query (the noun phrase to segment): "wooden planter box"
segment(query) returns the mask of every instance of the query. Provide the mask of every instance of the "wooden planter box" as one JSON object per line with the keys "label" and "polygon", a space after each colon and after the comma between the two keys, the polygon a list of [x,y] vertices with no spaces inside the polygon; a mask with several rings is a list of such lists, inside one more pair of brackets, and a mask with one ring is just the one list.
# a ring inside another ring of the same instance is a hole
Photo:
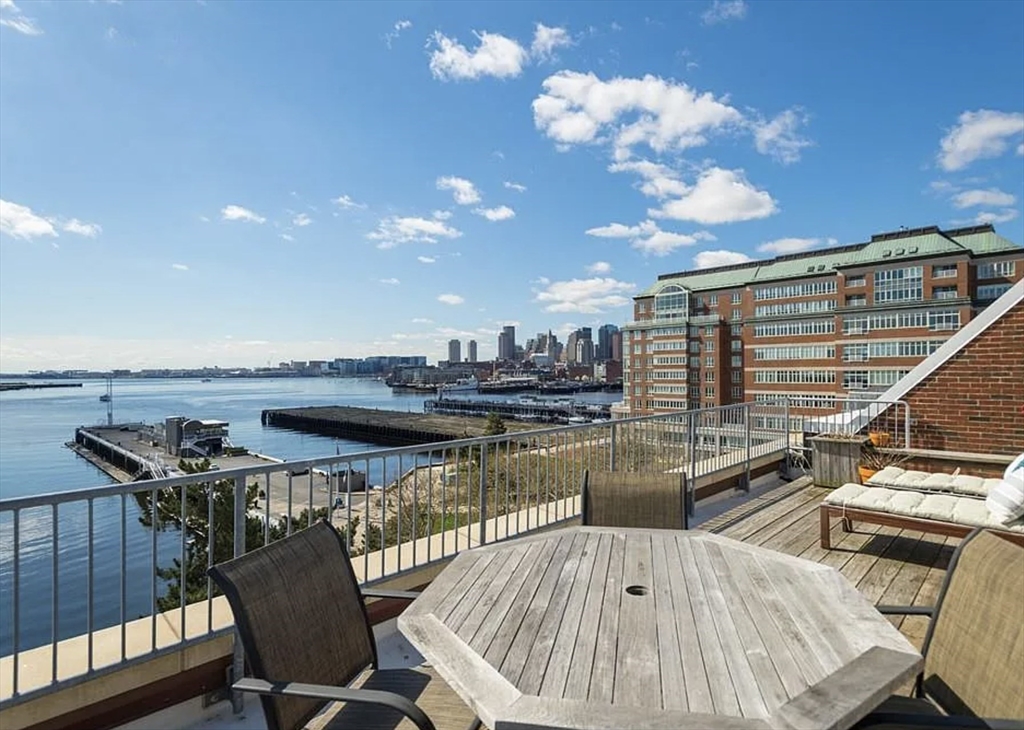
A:
{"label": "wooden planter box", "polygon": [[814,484],[818,486],[836,488],[848,483],[860,483],[858,471],[861,455],[861,451],[866,439],[860,438],[855,440],[835,438],[824,436],[816,436],[809,439],[812,451],[812,469]]}

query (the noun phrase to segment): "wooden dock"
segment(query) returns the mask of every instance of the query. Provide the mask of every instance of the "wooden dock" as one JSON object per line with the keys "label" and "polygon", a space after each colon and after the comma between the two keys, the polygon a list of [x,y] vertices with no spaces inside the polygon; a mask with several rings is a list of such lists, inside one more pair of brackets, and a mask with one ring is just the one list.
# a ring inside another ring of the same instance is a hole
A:
{"label": "wooden dock", "polygon": [[[452,416],[339,406],[320,406],[288,409],[269,409],[262,412],[262,424],[383,445],[404,446],[485,436],[486,418]],[[506,428],[510,431],[528,430],[537,426],[506,421]]]}

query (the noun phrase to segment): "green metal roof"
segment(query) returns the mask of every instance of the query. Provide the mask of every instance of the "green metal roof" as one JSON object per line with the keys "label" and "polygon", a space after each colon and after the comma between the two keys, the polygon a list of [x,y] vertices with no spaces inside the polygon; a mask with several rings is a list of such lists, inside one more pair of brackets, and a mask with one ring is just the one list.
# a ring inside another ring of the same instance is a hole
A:
{"label": "green metal roof", "polygon": [[990,225],[970,228],[941,231],[934,227],[905,233],[880,234],[867,243],[850,245],[809,254],[783,257],[716,269],[685,272],[660,279],[636,296],[641,297],[652,296],[668,284],[677,284],[694,291],[725,289],[770,281],[797,277],[830,274],[838,267],[851,266],[968,252],[974,255],[1020,250],[1020,246],[998,235]]}

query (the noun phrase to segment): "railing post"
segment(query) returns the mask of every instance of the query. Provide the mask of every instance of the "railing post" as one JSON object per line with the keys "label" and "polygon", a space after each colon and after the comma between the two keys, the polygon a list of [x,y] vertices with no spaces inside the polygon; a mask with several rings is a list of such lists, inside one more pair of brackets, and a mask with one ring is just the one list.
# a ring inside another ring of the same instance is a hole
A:
{"label": "railing post", "polygon": [[609,471],[615,472],[616,467],[616,444],[617,430],[616,425],[613,420],[610,427],[610,448],[609,467]]}
{"label": "railing post", "polygon": [[[246,519],[246,491],[245,476],[241,475],[234,477],[233,556],[238,557],[245,553]],[[234,641],[231,683],[244,677],[244,651],[239,633],[236,626]],[[240,714],[244,709],[244,694],[240,692],[232,692],[231,697],[233,713]],[[266,497],[269,503],[270,496],[269,489]],[[212,546],[214,540],[210,539],[208,543]]]}
{"label": "railing post", "polygon": [[904,402],[904,448],[908,450],[911,446],[910,440],[911,428],[911,416],[909,403]]}
{"label": "railing post", "polygon": [[487,477],[488,461],[487,456],[488,448],[488,444],[480,444],[480,466],[479,489],[479,509],[480,513],[479,534],[479,545],[486,545],[487,496]]}
{"label": "railing post", "polygon": [[746,465],[746,469],[744,483],[744,491],[749,493],[751,488],[751,407],[745,407],[743,410],[745,426]]}
{"label": "railing post", "polygon": [[696,446],[697,442],[696,431],[696,420],[695,416],[699,414],[691,408],[688,412],[687,430],[688,428],[689,457],[690,465],[688,475],[689,480],[692,484],[692,488],[695,493],[696,485]]}

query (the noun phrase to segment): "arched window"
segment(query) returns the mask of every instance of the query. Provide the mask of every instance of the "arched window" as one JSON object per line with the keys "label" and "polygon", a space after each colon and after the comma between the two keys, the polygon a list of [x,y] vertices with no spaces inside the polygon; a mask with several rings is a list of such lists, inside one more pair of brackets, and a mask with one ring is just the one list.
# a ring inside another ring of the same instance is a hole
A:
{"label": "arched window", "polygon": [[689,291],[680,286],[676,285],[667,285],[655,297],[655,319],[679,319],[686,318],[689,308]]}

